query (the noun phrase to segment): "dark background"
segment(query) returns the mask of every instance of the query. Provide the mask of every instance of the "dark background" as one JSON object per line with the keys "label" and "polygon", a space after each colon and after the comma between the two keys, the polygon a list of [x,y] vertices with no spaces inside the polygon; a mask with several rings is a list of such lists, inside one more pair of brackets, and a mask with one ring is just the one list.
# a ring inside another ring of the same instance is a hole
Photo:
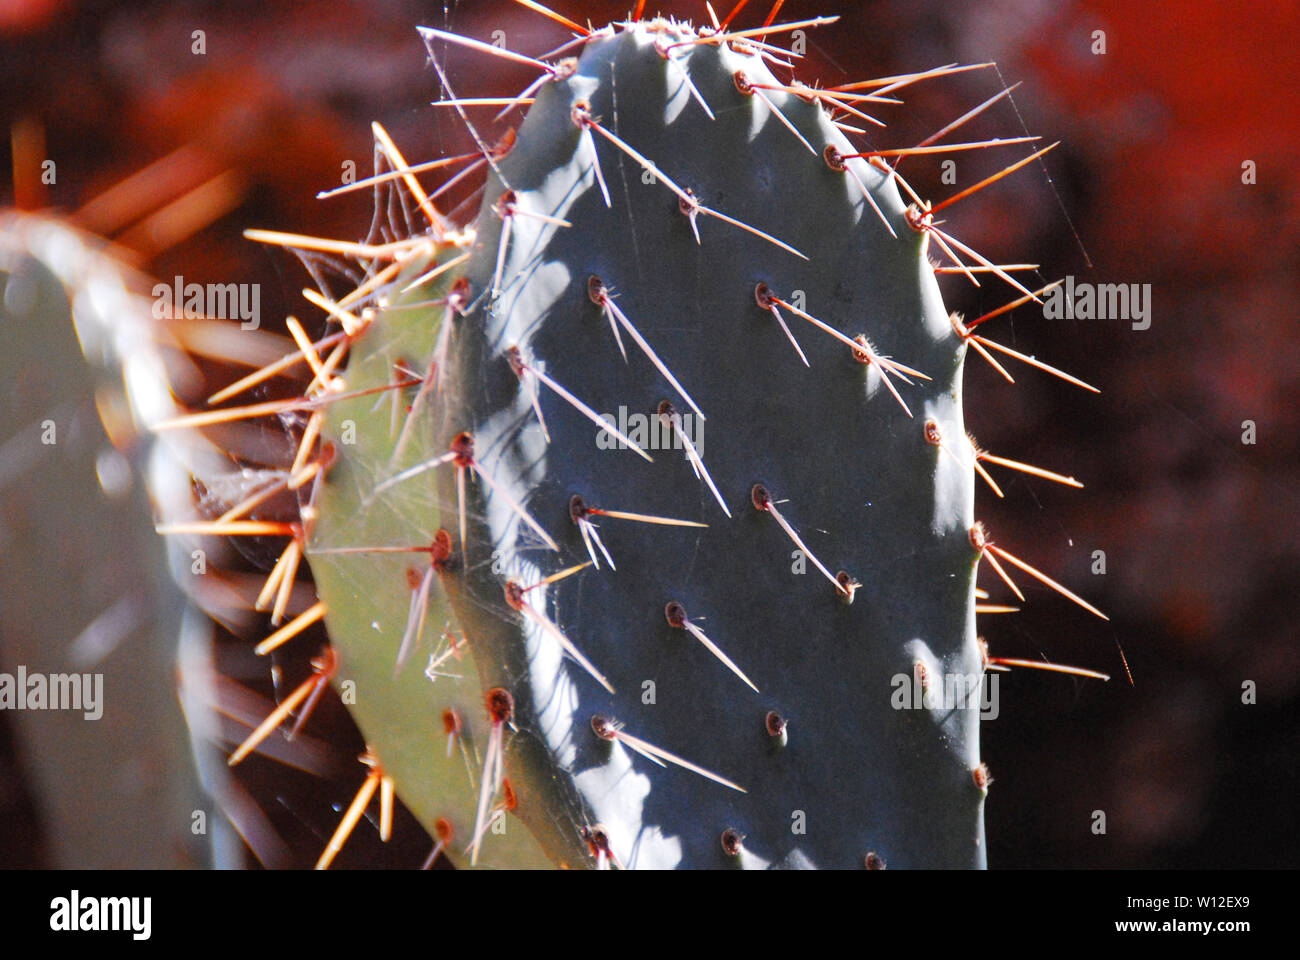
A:
{"label": "dark background", "polygon": [[[1001,678],[1001,716],[983,726],[983,752],[996,780],[986,807],[991,867],[1292,867],[1300,865],[1297,831],[1300,565],[1297,549],[1298,280],[1297,3],[873,1],[838,10],[832,0],[790,0],[781,20],[841,11],[841,23],[811,32],[801,78],[829,84],[991,59],[999,66],[909,86],[900,105],[872,110],[889,125],[866,140],[875,147],[910,146],[1010,83],[1025,84],[949,141],[1034,133],[1063,144],[1046,158],[946,212],[950,231],[995,261],[1040,262],[1042,283],[1072,273],[1079,282],[1152,284],[1152,327],[1136,332],[1126,320],[1048,320],[1026,307],[990,323],[986,334],[1063,367],[1102,388],[1098,397],[1017,365],[1013,387],[972,356],[965,386],[967,425],[990,451],[1078,476],[1083,492],[1001,472],[1005,501],[981,489],[976,510],[1001,542],[1109,612],[1105,624],[1035,584],[1021,614],[980,619],[995,654],[1079,664],[1112,673],[1107,684],[1021,670]],[[0,1],[0,128],[39,129],[60,173],[56,185],[0,184],[0,204],[74,211],[125,177],[185,144],[193,145],[192,184],[234,170],[229,212],[175,244],[111,223],[157,277],[262,283],[264,317],[296,309],[304,275],[289,258],[240,238],[249,225],[359,240],[371,219],[366,193],[318,203],[315,192],[337,184],[345,159],[370,172],[372,118],[382,121],[411,162],[473,149],[452,113],[427,106],[440,92],[414,25],[442,27],[483,39],[502,29],[511,48],[538,55],[566,40],[565,30],[508,1],[241,3]],[[0,866],[52,866],[40,798],[27,787],[33,758],[0,714]],[[446,58],[459,96],[512,94],[533,79],[529,71],[455,49]],[[947,305],[971,317],[1013,298],[1005,283],[941,277]],[[959,188],[1024,154],[1016,147],[956,155]],[[910,157],[901,169],[922,195],[938,200],[957,189],[939,183],[941,157]],[[635,4],[556,0],[559,11],[600,24]],[[648,7],[703,21],[703,3],[650,3]],[[754,0],[738,23],[760,23],[770,0]],[[189,52],[194,29],[206,31],[206,55]],[[1090,573],[1092,551],[1106,551],[1106,575]],[[1091,833],[1093,810],[1106,811],[1107,835]],[[1258,703],[1242,705],[1242,682],[1256,683]],[[1258,442],[1242,444],[1243,420],[1255,421]],[[1092,54],[1093,30],[1105,31],[1106,55]],[[1255,161],[1257,184],[1242,184],[1243,161]],[[1001,598],[998,582],[985,570],[980,582]]]}

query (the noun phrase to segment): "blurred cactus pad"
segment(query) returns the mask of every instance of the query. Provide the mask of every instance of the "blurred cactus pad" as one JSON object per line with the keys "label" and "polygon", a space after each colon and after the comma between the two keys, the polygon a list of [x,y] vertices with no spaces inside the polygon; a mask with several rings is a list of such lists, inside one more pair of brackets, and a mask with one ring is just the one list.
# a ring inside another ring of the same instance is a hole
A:
{"label": "blurred cactus pad", "polygon": [[[150,426],[158,436],[205,436],[245,468],[253,431],[278,430],[286,450],[255,491],[200,497],[160,518],[160,530],[181,539],[226,536],[273,561],[248,606],[267,613],[258,655],[298,655],[301,685],[287,684],[271,717],[247,735],[231,762],[309,734],[327,684],[351,713],[367,748],[319,866],[329,866],[370,810],[386,840],[398,800],[429,834],[429,851],[461,867],[768,868],[984,867],[983,809],[990,779],[979,754],[980,693],[987,671],[1028,664],[991,658],[977,636],[976,612],[1003,613],[975,585],[981,566],[1000,593],[1030,575],[1100,616],[1086,601],[997,544],[975,518],[976,477],[989,462],[1078,486],[1074,479],[985,453],[966,436],[962,405],[963,361],[973,349],[1008,379],[1011,360],[1066,376],[991,340],[945,308],[938,281],[1010,284],[1011,307],[1043,296],[942,229],[941,208],[918,197],[895,167],[906,154],[985,148],[1012,152],[1009,168],[950,197],[958,201],[1047,152],[1029,136],[964,144],[957,121],[916,147],[878,150],[877,112],[898,109],[901,91],[964,66],[821,89],[796,80],[791,43],[836,19],[701,26],[636,13],[599,31],[527,2],[570,32],[570,42],[543,58],[433,28],[420,28],[446,102],[466,123],[478,148],[470,157],[409,160],[376,124],[376,178],[349,185],[375,190],[378,210],[363,243],[249,230],[352,279],[346,291],[313,269],[312,322],[289,321],[282,359]],[[452,48],[491,67],[504,60],[534,65],[538,80],[491,103],[458,101],[444,61]],[[430,176],[482,183],[472,220],[450,214]],[[495,111],[518,123],[501,137]],[[308,642],[323,623],[329,646]]]}

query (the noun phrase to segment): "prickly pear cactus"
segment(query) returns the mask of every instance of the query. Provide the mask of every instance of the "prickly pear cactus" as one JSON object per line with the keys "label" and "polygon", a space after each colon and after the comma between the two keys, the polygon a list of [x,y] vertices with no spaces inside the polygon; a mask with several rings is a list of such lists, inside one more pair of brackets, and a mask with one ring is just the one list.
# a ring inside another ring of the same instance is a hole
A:
{"label": "prickly pear cactus", "polygon": [[[781,85],[754,46],[697,44],[689,30],[655,21],[588,44],[570,75],[541,89],[510,153],[489,176],[467,277],[475,302],[454,324],[436,438],[445,450],[466,430],[490,482],[469,488],[466,571],[446,588],[487,683],[512,691],[518,733],[509,744],[520,815],[529,825],[561,822],[572,846],[590,823],[602,824],[612,856],[653,868],[798,863],[847,868],[875,849],[896,866],[975,866],[983,863],[976,710],[929,716],[891,709],[891,680],[923,658],[943,673],[978,674],[974,618],[973,473],[925,442],[925,419],[961,437],[960,348],[927,261],[925,236],[909,228],[897,186],[866,160],[834,161],[856,150],[817,102],[772,89]],[[655,764],[608,733],[614,725],[715,775]],[[888,361],[851,344],[860,333],[878,350],[928,374],[890,394]],[[625,442],[601,433],[552,383],[624,423]],[[584,514],[579,504],[708,525],[684,528]],[[591,568],[511,600],[511,584],[528,587],[590,552]],[[456,503],[456,476],[442,471],[439,503]],[[522,505],[560,548],[553,551],[510,501]],[[779,298],[842,333],[837,338],[778,303]],[[574,663],[545,617],[593,666]],[[783,745],[767,731],[769,712],[781,717]],[[644,164],[604,135],[608,131],[648,159]]]}
{"label": "prickly pear cactus", "polygon": [[[376,792],[383,812],[399,797],[456,865],[676,868],[983,867],[987,770],[980,761],[978,684],[985,670],[1028,664],[991,658],[976,636],[976,570],[984,558],[1011,587],[1010,567],[1071,593],[994,543],[976,521],[973,492],[980,459],[1078,485],[1075,480],[985,454],[965,436],[961,395],[963,362],[973,348],[1011,379],[991,349],[1057,372],[983,337],[944,307],[932,259],[1020,284],[949,234],[888,161],[907,152],[858,147],[866,109],[938,71],[820,91],[791,80],[783,26],[705,28],[639,16],[596,32],[565,20],[575,37],[513,105],[526,113],[517,130],[491,145],[471,123],[487,175],[477,218],[462,227],[438,210],[382,128],[376,138],[390,170],[381,181],[427,218],[429,229],[405,240],[354,244],[261,233],[254,238],[352,256],[368,279],[344,298],[308,292],[341,328],[315,345],[291,326],[312,381],[299,399],[195,413],[154,425],[159,429],[204,428],[220,420],[294,412],[305,420],[284,485],[296,491],[301,515],[291,523],[249,521],[251,507],[168,531],[283,536],[284,548],[257,602],[273,619],[259,653],[281,648],[323,619],[331,645],[313,675],[232,759],[260,746],[291,713],[302,718],[330,679],[369,744],[362,788],[320,863],[327,866]],[[437,70],[449,44],[518,60],[530,58],[436,30],[422,31]],[[287,604],[303,560],[319,598],[308,607]]]}

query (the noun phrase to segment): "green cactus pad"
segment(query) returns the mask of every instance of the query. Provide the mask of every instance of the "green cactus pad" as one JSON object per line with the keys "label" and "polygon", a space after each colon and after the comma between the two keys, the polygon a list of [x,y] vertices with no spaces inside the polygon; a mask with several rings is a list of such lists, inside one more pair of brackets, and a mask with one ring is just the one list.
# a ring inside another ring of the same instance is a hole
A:
{"label": "green cactus pad", "polygon": [[[339,446],[316,543],[425,543],[439,525],[453,535],[458,565],[438,578],[474,658],[463,682],[430,684],[409,667],[393,693],[359,694],[358,719],[408,803],[425,819],[455,808],[462,821],[478,799],[455,763],[435,782],[430,759],[442,746],[436,719],[449,704],[472,718],[480,750],[491,726],[481,695],[499,686],[514,698],[504,766],[519,802],[514,810],[554,861],[593,863],[605,843],[617,862],[634,867],[861,866],[869,850],[898,867],[984,864],[976,709],[897,710],[895,690],[921,659],[941,675],[982,673],[974,629],[973,484],[959,398],[963,346],[949,322],[919,234],[886,172],[860,159],[828,163],[824,150],[855,151],[818,105],[780,91],[741,88],[780,84],[753,50],[705,45],[662,50],[695,35],[659,20],[588,42],[574,68],[542,86],[510,152],[489,176],[467,272],[472,303],[454,322],[438,405],[398,463],[392,462],[390,411],[369,397],[333,407],[328,435],[354,419],[358,446]],[[388,683],[411,592],[400,559],[311,559],[345,665],[375,656],[374,680]],[[396,359],[430,356],[436,309],[382,313],[347,370],[350,391],[389,383]],[[590,515],[618,570],[607,562],[510,598],[506,586],[527,587],[588,557],[570,508],[575,494],[588,506],[708,524],[689,528]],[[799,310],[933,378],[894,379],[903,404],[881,382],[881,367],[798,314]],[[592,718],[616,719],[623,731],[744,788],[745,792],[597,736]],[[730,519],[658,415],[664,400],[682,414]],[[443,464],[367,497],[387,477],[448,452],[463,431],[473,435],[473,458]],[[600,285],[678,381],[670,383],[619,320],[624,360],[600,298]],[[612,419],[654,458],[651,464],[600,429],[550,384]],[[691,633],[664,616],[674,600],[761,692],[756,692]],[[808,550],[807,556],[750,495],[761,483]],[[708,208],[771,236],[769,240],[702,209],[693,219],[664,176]],[[800,347],[795,350],[757,285],[798,311],[777,307]],[[468,542],[459,543],[458,472],[465,475]],[[858,581],[852,604],[816,565]],[[927,442],[926,421],[935,421],[956,457]],[[772,711],[788,724],[781,748],[765,727]],[[482,852],[515,863],[493,835]],[[557,630],[595,669],[567,657]],[[711,119],[684,84],[686,73],[715,116]],[[763,99],[777,106],[802,137],[789,131]]]}

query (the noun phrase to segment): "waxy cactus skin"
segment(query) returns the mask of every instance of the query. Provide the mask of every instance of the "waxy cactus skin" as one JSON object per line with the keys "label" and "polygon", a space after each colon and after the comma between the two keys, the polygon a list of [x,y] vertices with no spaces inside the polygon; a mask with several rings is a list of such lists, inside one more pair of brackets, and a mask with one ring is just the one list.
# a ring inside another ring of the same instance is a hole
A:
{"label": "waxy cactus skin", "polygon": [[[388,383],[394,356],[431,357],[443,313],[452,324],[436,403],[426,407],[400,463],[390,465],[388,448],[346,447],[321,499],[316,544],[418,542],[439,526],[453,534],[459,565],[436,580],[471,651],[480,690],[505,686],[516,705],[504,763],[519,802],[514,811],[554,860],[590,860],[589,828],[599,823],[615,859],[636,867],[764,866],[792,860],[821,867],[857,868],[874,848],[894,866],[982,866],[982,798],[970,774],[979,765],[976,710],[902,712],[891,707],[892,680],[922,656],[941,673],[980,674],[974,627],[973,471],[925,442],[927,418],[962,439],[960,379],[963,344],[953,331],[926,256],[926,238],[908,227],[899,191],[880,167],[849,159],[852,176],[827,164],[822,151],[855,152],[821,107],[776,90],[767,94],[815,152],[735,80],[780,85],[758,55],[706,44],[660,56],[663,46],[693,37],[686,29],[654,21],[589,42],[567,76],[542,85],[510,151],[489,175],[465,273],[471,299],[463,313],[388,311],[353,349],[349,390]],[[347,663],[372,658],[386,681],[406,614],[400,561],[328,556],[320,594],[352,622],[378,620],[388,641],[326,619]],[[609,560],[527,593],[524,602],[561,632],[614,688],[612,696],[535,617],[521,616],[502,595],[509,582],[525,586],[589,558],[569,505],[574,496],[597,507],[709,525],[688,527],[593,517]],[[798,350],[756,295],[759,287],[933,379],[896,380],[905,408],[850,346],[793,313],[783,313]],[[347,502],[360,488],[445,452],[467,431],[489,483],[449,462],[387,488],[364,511]],[[592,125],[612,116],[618,90],[618,137],[702,203],[787,244],[792,250],[712,216],[684,214],[679,196]],[[744,794],[671,763],[665,768],[592,732],[592,717],[615,718],[630,734],[744,787]],[[533,371],[539,371],[598,413],[638,415],[651,463],[608,436]],[[731,517],[694,471],[659,407],[693,414],[683,390],[704,415],[700,456]],[[425,717],[457,705],[485,743],[488,716],[442,680],[422,686]],[[325,435],[354,419],[359,437],[388,438],[387,410],[364,417],[361,400],[331,407]],[[758,688],[758,693],[662,611],[675,601]],[[472,832],[464,771],[451,764],[439,817],[461,808],[459,832]],[[626,362],[612,332],[602,289],[677,380],[678,390],[619,323]],[[806,557],[750,493],[764,484],[810,552]],[[769,710],[789,719],[786,747],[774,751],[764,724]],[[464,472],[468,541],[459,543],[458,474]],[[335,600],[336,570],[370,586]],[[362,728],[383,757],[393,724],[372,731],[359,710]],[[856,580],[853,603],[815,564]],[[729,857],[719,838],[730,828],[746,837]],[[716,115],[711,120],[681,80],[683,70]],[[865,199],[854,176],[867,186],[894,234]],[[562,548],[551,551],[515,504]],[[489,835],[479,861],[502,856]],[[436,300],[451,284],[417,293]]]}

